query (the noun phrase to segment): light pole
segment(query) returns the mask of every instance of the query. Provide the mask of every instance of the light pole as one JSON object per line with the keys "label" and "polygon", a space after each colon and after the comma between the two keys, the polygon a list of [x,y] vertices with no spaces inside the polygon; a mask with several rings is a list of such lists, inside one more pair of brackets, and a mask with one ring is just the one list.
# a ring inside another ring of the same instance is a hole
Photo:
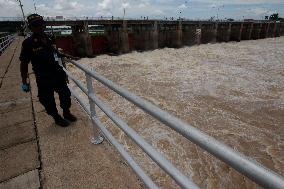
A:
{"label": "light pole", "polygon": [[123,9],[123,20],[124,20],[126,12],[125,6]]}
{"label": "light pole", "polygon": [[21,2],[21,0],[15,0],[19,2],[19,5],[22,13],[24,25],[24,35],[27,29],[27,25],[24,12],[23,10],[23,6]]}
{"label": "light pole", "polygon": [[35,0],[33,0],[34,5],[35,13],[37,13]]}
{"label": "light pole", "polygon": [[224,5],[220,5],[222,6],[218,6],[217,11],[217,20],[219,20],[219,12],[221,8],[224,8]]}

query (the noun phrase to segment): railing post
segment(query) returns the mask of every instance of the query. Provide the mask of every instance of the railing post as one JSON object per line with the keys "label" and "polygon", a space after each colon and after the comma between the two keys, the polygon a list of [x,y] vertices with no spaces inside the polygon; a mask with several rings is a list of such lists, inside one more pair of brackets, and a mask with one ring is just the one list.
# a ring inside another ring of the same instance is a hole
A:
{"label": "railing post", "polygon": [[196,41],[197,45],[200,45],[201,43],[202,27],[202,24],[200,23],[198,27],[196,29]]}
{"label": "railing post", "polygon": [[[89,103],[90,107],[91,117],[92,123],[93,121],[93,119],[92,118],[96,116],[95,105],[95,104],[91,98],[89,97],[92,95],[94,95],[94,89],[92,83],[92,78],[89,74],[85,73],[86,77],[87,86],[88,92]],[[103,137],[101,135],[100,131],[97,126],[93,126],[94,135],[91,140],[91,143],[94,144],[99,144],[103,142]]]}
{"label": "railing post", "polygon": [[5,47],[6,39],[6,35],[3,40],[3,47]]}

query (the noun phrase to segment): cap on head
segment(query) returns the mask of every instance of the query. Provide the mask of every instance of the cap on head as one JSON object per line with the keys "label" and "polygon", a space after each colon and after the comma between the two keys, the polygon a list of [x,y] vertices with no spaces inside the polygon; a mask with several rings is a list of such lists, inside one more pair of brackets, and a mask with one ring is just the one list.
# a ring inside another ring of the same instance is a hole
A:
{"label": "cap on head", "polygon": [[29,26],[29,27],[39,25],[44,23],[43,17],[37,14],[32,14],[27,17],[27,18]]}

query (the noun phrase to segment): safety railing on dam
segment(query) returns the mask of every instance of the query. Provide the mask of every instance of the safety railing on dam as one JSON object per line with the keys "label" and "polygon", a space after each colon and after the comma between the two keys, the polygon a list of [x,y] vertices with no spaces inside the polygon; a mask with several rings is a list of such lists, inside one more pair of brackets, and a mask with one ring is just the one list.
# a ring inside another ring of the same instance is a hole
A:
{"label": "safety railing on dam", "polygon": [[13,34],[9,35],[8,35],[0,38],[0,55],[2,54],[7,47],[11,44],[15,37],[15,35],[11,35]]}
{"label": "safety railing on dam", "polygon": [[234,150],[228,146],[220,142],[194,127],[145,100],[139,97],[97,73],[91,69],[72,60],[65,59],[65,61],[74,65],[85,73],[87,86],[85,87],[83,83],[77,79],[66,69],[64,69],[69,78],[88,96],[89,104],[84,103],[77,93],[70,87],[70,89],[73,95],[88,114],[94,124],[94,128],[97,127],[102,131],[100,132],[94,129],[94,134],[93,143],[98,144],[102,142],[103,140],[101,133],[102,132],[104,136],[114,146],[145,184],[149,188],[159,188],[133,159],[123,147],[112,135],[101,122],[96,113],[95,106],[96,105],[131,139],[155,162],[183,188],[190,189],[194,189],[199,188],[194,182],[180,171],[159,152],[143,139],[138,133],[128,126],[126,122],[113,112],[110,107],[103,102],[95,95],[95,91],[93,87],[93,78],[140,108],[144,111],[163,123],[192,142],[221,160],[242,174],[246,176],[264,188],[277,189],[284,189],[284,177],[265,167],[248,157]]}
{"label": "safety railing on dam", "polygon": [[[190,21],[212,21],[208,19],[194,19],[175,17],[176,18],[172,17],[165,18],[167,17],[161,18],[146,17],[148,16],[142,17],[142,16],[138,18],[124,17],[105,16],[98,16],[96,17],[92,16],[90,17],[84,16],[80,17],[62,17],[64,18],[48,17],[44,18],[46,22],[47,21],[73,21],[80,20],[84,21],[91,20],[123,20],[121,19],[130,20],[164,20],[175,21],[179,20]],[[23,21],[23,17],[13,17],[1,16],[0,19],[0,21]],[[231,20],[229,20],[223,19],[225,20],[220,19],[219,21],[227,21],[231,22]],[[257,21],[261,22],[266,20],[255,20],[253,21]],[[244,21],[242,20],[234,20],[238,22]]]}

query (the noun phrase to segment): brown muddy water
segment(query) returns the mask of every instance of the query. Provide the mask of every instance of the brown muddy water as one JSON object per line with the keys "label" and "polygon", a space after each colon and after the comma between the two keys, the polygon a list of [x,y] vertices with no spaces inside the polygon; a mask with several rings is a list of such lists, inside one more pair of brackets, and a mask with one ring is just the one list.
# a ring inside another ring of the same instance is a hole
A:
{"label": "brown muddy water", "polygon": [[[132,92],[146,99],[213,137],[232,147],[282,175],[284,175],[284,37],[259,40],[202,45],[177,49],[168,48],[139,53],[135,52],[119,56],[102,55],[91,59],[82,59],[78,62],[89,66],[102,75],[115,82]],[[261,188],[254,183],[211,155],[143,112],[136,107],[97,82],[94,82],[96,94],[104,101],[112,107],[113,111],[120,115],[125,121],[151,144],[161,152],[178,168],[202,188],[212,189],[219,188],[242,189]],[[99,116],[108,128],[133,156],[142,167],[161,188],[179,188],[179,186],[154,163],[109,120],[102,112],[98,111]],[[80,80],[85,81],[84,74],[71,66],[69,68]],[[87,99],[82,93],[82,97]]]}

